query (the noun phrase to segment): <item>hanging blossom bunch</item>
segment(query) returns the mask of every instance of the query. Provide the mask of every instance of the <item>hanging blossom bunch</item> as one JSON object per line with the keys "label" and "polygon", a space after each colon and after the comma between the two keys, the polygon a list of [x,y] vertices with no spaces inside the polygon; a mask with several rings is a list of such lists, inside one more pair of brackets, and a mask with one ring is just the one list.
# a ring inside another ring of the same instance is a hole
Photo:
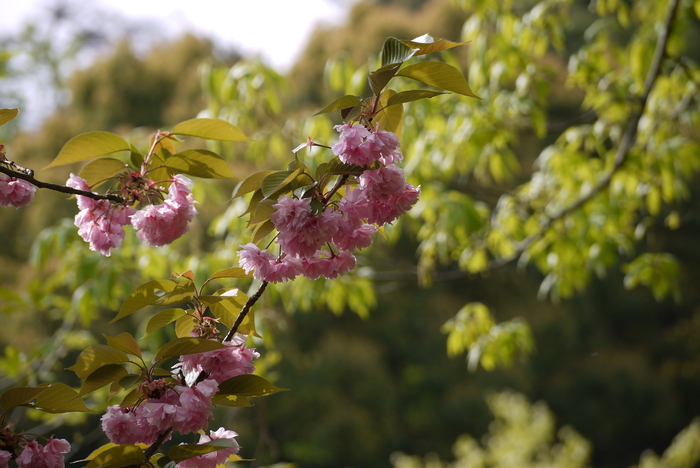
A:
{"label": "hanging blossom bunch", "polygon": [[[326,196],[316,191],[304,199],[283,194],[272,207],[277,210],[269,217],[278,232],[276,240],[282,253],[276,256],[250,243],[240,246],[244,249],[239,252],[240,266],[248,272],[253,272],[255,278],[274,283],[288,281],[301,274],[313,280],[322,277],[333,279],[355,268],[356,262],[354,251],[370,246],[379,226],[392,222],[409,209],[418,199],[420,189],[407,182],[403,171],[396,163],[403,160],[397,136],[393,133],[359,124],[345,124],[334,127],[340,134],[340,139],[330,147],[343,163],[359,166],[365,168],[357,178],[358,188],[346,187],[345,196],[338,201],[332,199],[333,191]],[[320,205],[322,209],[314,210],[314,202]]]}
{"label": "hanging blossom bunch", "polygon": [[[101,253],[106,256],[110,256],[110,249],[119,247],[125,237],[124,226],[131,224],[136,231],[139,238],[150,246],[161,246],[171,243],[188,231],[190,221],[196,217],[195,201],[191,193],[192,181],[179,173],[167,182],[171,182],[167,195],[163,195],[164,189],[154,182],[143,177],[138,173],[129,173],[117,178],[120,185],[119,193],[126,199],[125,204],[116,204],[106,200],[97,200],[81,195],[76,195],[79,212],[75,218],[75,224],[79,229],[78,233],[90,245],[90,249]],[[66,185],[76,189],[90,191],[87,181],[71,173]],[[146,204],[140,211],[132,207],[136,203]],[[163,201],[159,205],[151,201]]]}
{"label": "hanging blossom bunch", "polygon": [[[37,187],[33,184],[22,179],[16,178],[0,172],[0,206],[7,207],[13,207],[18,209],[27,205],[33,200]],[[0,142],[0,165],[6,160],[4,145]]]}
{"label": "hanging blossom bunch", "polygon": [[[226,343],[227,348],[195,354],[180,356],[180,362],[172,368],[180,375],[174,384],[171,379],[157,379],[144,382],[138,387],[139,401],[133,406],[123,407],[119,405],[110,406],[102,419],[102,427],[110,442],[117,444],[154,444],[159,437],[167,434],[164,440],[169,440],[173,431],[183,434],[205,431],[212,416],[212,397],[217,393],[219,384],[235,376],[253,373],[256,367],[251,362],[260,355],[253,349],[245,348],[245,335],[238,335]],[[220,427],[207,435],[201,434],[199,444],[206,443],[212,440],[225,438],[233,440],[233,447],[226,448],[181,462],[177,466],[181,468],[206,467],[224,463],[230,455],[238,452],[239,447],[234,439],[238,434]]]}
{"label": "hanging blossom bunch", "polygon": [[64,439],[56,439],[52,437],[43,446],[35,440],[27,440],[24,433],[19,434],[12,431],[11,425],[6,425],[0,434],[0,468],[9,468],[9,461],[13,459],[19,468],[64,468],[64,453],[70,452],[70,443]]}

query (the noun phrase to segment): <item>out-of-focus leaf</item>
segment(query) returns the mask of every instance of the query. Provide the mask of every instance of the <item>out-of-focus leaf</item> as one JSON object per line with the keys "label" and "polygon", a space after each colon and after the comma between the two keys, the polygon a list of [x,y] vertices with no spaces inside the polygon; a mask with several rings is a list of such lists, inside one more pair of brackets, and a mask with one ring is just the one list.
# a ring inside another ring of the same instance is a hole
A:
{"label": "out-of-focus leaf", "polygon": [[14,119],[19,114],[19,109],[15,108],[4,108],[0,110],[0,126],[4,125]]}

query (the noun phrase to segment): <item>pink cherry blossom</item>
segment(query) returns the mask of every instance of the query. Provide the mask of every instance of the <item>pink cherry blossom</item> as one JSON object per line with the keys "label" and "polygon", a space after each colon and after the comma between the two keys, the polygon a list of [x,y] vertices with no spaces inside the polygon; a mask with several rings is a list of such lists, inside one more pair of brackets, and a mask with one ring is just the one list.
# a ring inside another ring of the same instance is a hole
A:
{"label": "pink cherry blossom", "polygon": [[386,200],[393,195],[400,193],[405,189],[406,185],[405,176],[401,168],[393,164],[388,166],[369,171],[365,171],[359,176],[360,184],[360,188],[371,204],[373,202]]}
{"label": "pink cherry blossom", "polygon": [[266,279],[270,273],[272,268],[271,266],[275,261],[275,256],[267,252],[262,250],[253,243],[249,243],[241,246],[243,250],[238,252],[240,267],[244,269],[248,273],[254,270],[254,277],[257,279]]}
{"label": "pink cherry blossom", "polygon": [[50,439],[45,448],[34,440],[27,443],[22,452],[16,459],[17,464],[19,468],[64,468],[64,458],[62,454],[70,451],[70,445],[65,439]]}
{"label": "pink cherry blossom", "polygon": [[117,444],[128,444],[145,443],[149,444],[155,442],[159,434],[157,428],[150,426],[145,420],[140,413],[140,407],[134,408],[123,408],[118,405],[114,405],[109,407],[106,413],[101,418],[103,430],[111,442]]}
{"label": "pink cherry blossom", "polygon": [[9,451],[3,450],[0,449],[0,468],[9,468],[8,465],[10,459],[11,459],[12,455]]}
{"label": "pink cherry blossom", "polygon": [[362,224],[355,229],[345,229],[341,227],[333,238],[333,241],[338,248],[345,251],[351,251],[365,248],[371,245],[374,236],[378,230],[377,227],[371,224]]}
{"label": "pink cherry blossom", "polygon": [[207,372],[208,378],[219,384],[235,376],[253,373],[256,367],[251,362],[260,356],[254,349],[245,347],[246,335],[236,335],[231,341],[225,342],[226,348],[200,353],[180,356],[180,362],[173,367],[174,371],[178,369],[184,374],[186,381],[190,382],[194,380],[203,372]]}
{"label": "pink cherry blossom", "polygon": [[229,448],[224,448],[210,453],[185,460],[177,464],[177,468],[214,468],[218,465],[224,464],[229,456],[239,452],[239,446],[235,438],[238,434],[232,431],[226,430],[222,427],[215,431],[210,431],[209,436],[202,434],[200,437],[199,444],[205,444],[213,440],[222,439],[229,439],[233,441],[233,447]]}
{"label": "pink cherry blossom", "polygon": [[311,215],[311,198],[297,200],[284,194],[273,207],[278,210],[271,215],[271,220],[279,232],[277,241],[282,248],[283,252],[289,255],[303,257],[311,256],[326,243],[330,241],[337,231],[342,218],[342,214],[332,209],[327,209],[317,216]]}
{"label": "pink cherry blossom", "polygon": [[162,205],[150,205],[134,214],[131,218],[131,224],[137,231],[137,236],[149,245],[156,247],[171,243],[188,231],[190,221],[196,217],[197,212],[194,206],[195,202],[190,190],[192,183],[189,179],[181,175],[175,175],[169,190],[168,196]]}
{"label": "pink cherry blossom", "polygon": [[32,201],[36,191],[36,186],[24,180],[9,176],[3,173],[0,173],[0,205],[6,207],[13,207],[17,209],[27,205]]}
{"label": "pink cherry blossom", "polygon": [[368,222],[380,225],[392,222],[407,211],[417,202],[420,192],[420,187],[417,188],[407,183],[403,191],[390,197],[386,200],[375,202],[370,205],[371,211]]}
{"label": "pink cherry blossom", "polygon": [[281,260],[271,263],[271,267],[269,272],[263,279],[268,282],[275,283],[285,282],[293,279],[301,273],[301,262],[300,258],[287,256]]}
{"label": "pink cherry blossom", "polygon": [[315,280],[322,276],[328,279],[333,279],[354,269],[356,264],[356,259],[350,252],[346,251],[341,252],[335,256],[322,256],[328,252],[318,251],[313,257],[307,257],[302,259],[302,273],[310,279]]}
{"label": "pink cherry blossom", "polygon": [[372,134],[362,125],[352,125],[344,124],[333,127],[340,132],[340,139],[333,144],[331,148],[334,154],[338,156],[342,162],[349,164],[354,164],[364,166],[371,164],[377,160],[377,156],[368,145],[363,145],[365,139]]}
{"label": "pink cherry blossom", "polygon": [[212,379],[206,379],[193,387],[179,386],[175,387],[175,392],[179,394],[179,405],[174,417],[173,425],[173,429],[182,434],[186,434],[207,428],[208,420],[214,418],[210,410],[212,403],[212,398],[216,393],[218,389],[217,383]]}

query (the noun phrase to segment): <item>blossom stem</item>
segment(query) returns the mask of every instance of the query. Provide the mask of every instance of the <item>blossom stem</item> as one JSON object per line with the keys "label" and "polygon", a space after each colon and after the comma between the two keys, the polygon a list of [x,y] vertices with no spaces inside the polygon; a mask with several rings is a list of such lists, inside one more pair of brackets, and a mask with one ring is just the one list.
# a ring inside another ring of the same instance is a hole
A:
{"label": "blossom stem", "polygon": [[0,172],[12,177],[24,180],[40,188],[47,189],[63,193],[83,196],[97,200],[107,200],[122,204],[126,203],[126,200],[121,196],[113,194],[99,194],[62,185],[54,184],[40,181],[27,173],[13,170],[0,163]]}
{"label": "blossom stem", "polygon": [[263,281],[257,291],[253,295],[248,298],[248,300],[241,310],[234,324],[225,337],[222,342],[230,341],[233,337],[248,313],[254,304],[259,300],[268,284],[268,281]]}

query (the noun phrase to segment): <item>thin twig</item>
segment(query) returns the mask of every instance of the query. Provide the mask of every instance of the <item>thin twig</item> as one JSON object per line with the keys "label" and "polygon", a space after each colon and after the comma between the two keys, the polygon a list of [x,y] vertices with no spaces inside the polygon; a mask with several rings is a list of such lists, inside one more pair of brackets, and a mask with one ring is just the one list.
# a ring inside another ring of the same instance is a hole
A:
{"label": "thin twig", "polygon": [[236,321],[225,337],[221,342],[226,342],[231,340],[245,318],[247,314],[255,303],[259,300],[268,284],[270,284],[266,281],[263,281],[258,289],[255,294],[249,297],[248,300],[241,310],[238,316]]}
{"label": "thin twig", "polygon": [[508,264],[524,253],[534,242],[543,237],[552,224],[579,209],[609,185],[613,177],[622,166],[635,142],[638,129],[639,122],[645,110],[649,96],[659,75],[662,62],[666,54],[666,47],[678,6],[680,0],[671,0],[668,9],[663,27],[660,32],[653,59],[646,78],[643,92],[639,99],[640,104],[638,110],[632,114],[617,150],[612,167],[588,193],[554,215],[546,217],[537,231],[518,243],[513,253],[507,256],[494,259],[488,266],[487,270],[492,270]]}
{"label": "thin twig", "polygon": [[63,193],[83,196],[98,200],[106,200],[122,204],[123,204],[127,201],[122,197],[114,194],[99,194],[66,186],[39,181],[31,175],[23,172],[12,170],[5,165],[4,162],[0,162],[0,172],[12,177],[27,181],[40,188],[47,189]]}

